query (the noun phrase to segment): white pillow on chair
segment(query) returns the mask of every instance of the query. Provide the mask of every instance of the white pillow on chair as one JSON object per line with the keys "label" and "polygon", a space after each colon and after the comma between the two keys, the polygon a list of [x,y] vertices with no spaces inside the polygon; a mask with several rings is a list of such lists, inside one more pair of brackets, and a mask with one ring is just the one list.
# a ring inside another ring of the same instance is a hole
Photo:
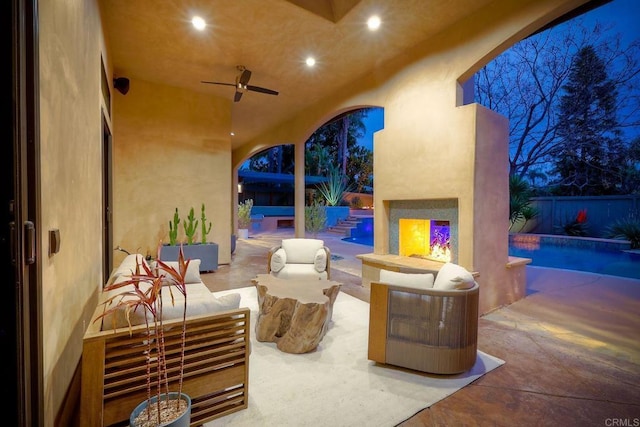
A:
{"label": "white pillow on chair", "polygon": [[473,275],[463,267],[459,265],[448,262],[445,263],[436,276],[433,288],[435,289],[448,290],[458,290],[469,289],[473,287],[475,283]]}
{"label": "white pillow on chair", "polygon": [[317,250],[314,261],[314,267],[316,271],[320,273],[326,270],[327,262],[327,254],[324,248],[321,248]]}
{"label": "white pillow on chair", "polygon": [[[200,269],[201,259],[191,259],[187,268],[185,279],[185,283],[201,283]],[[162,261],[163,263],[179,272],[179,265],[178,261]],[[162,271],[159,273],[167,277],[170,277],[169,273]],[[153,267],[155,269],[157,264],[154,260]]]}
{"label": "white pillow on chair", "polygon": [[286,252],[283,248],[279,248],[272,254],[270,262],[270,267],[271,271],[276,273],[282,270],[286,264],[287,260]]}

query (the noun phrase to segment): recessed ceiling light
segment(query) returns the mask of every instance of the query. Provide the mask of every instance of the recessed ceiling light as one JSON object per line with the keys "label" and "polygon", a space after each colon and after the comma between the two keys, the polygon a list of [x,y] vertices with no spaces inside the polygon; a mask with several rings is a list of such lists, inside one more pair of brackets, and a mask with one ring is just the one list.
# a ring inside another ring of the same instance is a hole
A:
{"label": "recessed ceiling light", "polygon": [[305,62],[308,67],[313,67],[315,64],[316,63],[315,58],[311,57],[308,57]]}
{"label": "recessed ceiling light", "polygon": [[379,17],[377,15],[373,15],[368,19],[367,24],[368,28],[372,31],[376,31],[380,26],[381,25],[381,21]]}
{"label": "recessed ceiling light", "polygon": [[230,136],[235,136],[235,133],[234,132],[230,132]]}
{"label": "recessed ceiling light", "polygon": [[193,26],[198,30],[203,31],[206,26],[205,20],[198,16],[194,16],[191,21]]}

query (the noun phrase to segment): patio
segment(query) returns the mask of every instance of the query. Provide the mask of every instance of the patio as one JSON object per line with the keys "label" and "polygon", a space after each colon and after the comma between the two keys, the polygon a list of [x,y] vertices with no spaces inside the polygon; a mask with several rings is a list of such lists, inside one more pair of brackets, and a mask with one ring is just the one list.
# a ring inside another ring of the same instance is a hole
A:
{"label": "patio", "polygon": [[[453,395],[407,419],[401,426],[448,425],[632,425],[640,418],[640,345],[637,339],[640,322],[640,281],[601,275],[527,266],[527,297],[480,317],[479,349],[505,360],[505,365],[489,373]],[[223,265],[214,273],[203,275],[203,280],[212,291],[246,287],[255,275],[266,271],[266,255],[269,248],[279,243],[282,238],[293,236],[293,228],[272,232],[252,233],[248,240],[239,240],[230,265]],[[319,236],[332,251],[332,279],[342,283],[344,292],[368,302],[368,290],[361,286],[361,263],[354,255],[368,252],[370,247],[345,242],[334,234],[324,233]],[[482,272],[479,281],[482,287]]]}

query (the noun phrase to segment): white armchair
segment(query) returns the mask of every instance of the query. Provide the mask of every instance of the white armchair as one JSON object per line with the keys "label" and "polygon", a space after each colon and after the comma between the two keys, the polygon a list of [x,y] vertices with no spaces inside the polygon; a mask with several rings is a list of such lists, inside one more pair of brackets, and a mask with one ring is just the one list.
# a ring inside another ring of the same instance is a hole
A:
{"label": "white armchair", "polygon": [[284,279],[298,278],[317,279],[321,280],[330,279],[330,250],[324,245],[324,240],[305,238],[291,238],[282,240],[281,245],[274,247],[269,250],[267,263],[267,272],[276,277]]}

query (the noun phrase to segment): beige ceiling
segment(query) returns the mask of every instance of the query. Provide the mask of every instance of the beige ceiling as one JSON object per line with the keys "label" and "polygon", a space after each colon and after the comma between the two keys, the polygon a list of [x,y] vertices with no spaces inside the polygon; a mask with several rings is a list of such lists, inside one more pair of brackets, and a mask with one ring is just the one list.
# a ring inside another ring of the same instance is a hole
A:
{"label": "beige ceiling", "polygon": [[[233,102],[234,87],[203,84],[201,80],[235,82],[239,64],[252,71],[251,84],[279,91],[278,96],[246,91],[240,102],[232,104],[233,149],[240,146],[319,100],[333,95],[336,91],[375,69],[376,65],[386,61],[489,3],[491,0],[177,0],[102,0],[101,6],[115,77],[138,79],[184,88],[225,98]],[[371,14],[379,14],[383,24],[377,32],[369,32],[365,22]],[[195,13],[205,19],[208,24],[204,32],[197,32],[189,22]],[[308,68],[303,62],[308,55],[314,56],[318,62],[314,68]]]}

